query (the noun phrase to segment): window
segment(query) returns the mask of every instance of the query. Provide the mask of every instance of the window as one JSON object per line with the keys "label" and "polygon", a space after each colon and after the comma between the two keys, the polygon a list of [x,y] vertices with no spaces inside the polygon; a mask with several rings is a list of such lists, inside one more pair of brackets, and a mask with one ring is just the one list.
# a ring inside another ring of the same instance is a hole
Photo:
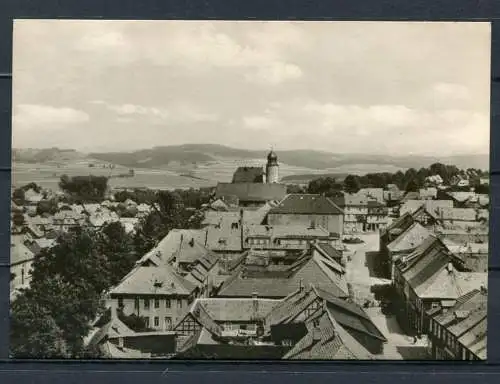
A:
{"label": "window", "polygon": [[149,299],[145,299],[144,302],[144,307],[145,309],[149,309],[150,308],[150,304]]}
{"label": "window", "polygon": [[155,299],[154,302],[154,304],[155,308],[159,308],[160,306],[160,301],[159,299]]}
{"label": "window", "polygon": [[154,326],[157,327],[159,326],[159,317],[154,317]]}
{"label": "window", "polygon": [[171,308],[171,303],[170,299],[166,299],[165,302],[166,309],[167,308]]}
{"label": "window", "polygon": [[172,327],[172,318],[170,317],[165,317],[165,328],[166,330],[170,330]]}
{"label": "window", "polygon": [[119,308],[123,308],[124,304],[123,302],[123,298],[119,298],[118,301],[118,306]]}
{"label": "window", "polygon": [[150,321],[149,317],[146,317],[145,320],[145,325],[148,329],[150,326]]}
{"label": "window", "polygon": [[137,309],[138,311],[139,307],[139,300],[137,297],[134,301],[134,305],[135,309]]}
{"label": "window", "polygon": [[182,299],[179,299],[177,303],[178,303],[178,308],[182,308]]}

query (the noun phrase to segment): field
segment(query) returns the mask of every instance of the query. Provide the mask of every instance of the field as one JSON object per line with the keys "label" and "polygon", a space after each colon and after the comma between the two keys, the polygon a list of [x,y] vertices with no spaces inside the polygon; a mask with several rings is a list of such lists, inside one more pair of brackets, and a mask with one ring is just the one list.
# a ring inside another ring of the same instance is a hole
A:
{"label": "field", "polygon": [[[240,166],[262,166],[264,162],[260,159],[250,160],[232,159],[225,159],[210,162],[184,165],[175,165],[162,169],[147,169],[135,168],[135,177],[115,177],[118,175],[128,173],[129,168],[118,166],[112,169],[108,167],[104,169],[102,164],[97,164],[93,167],[89,167],[89,161],[72,161],[65,163],[58,162],[46,163],[34,163],[30,164],[17,162],[13,163],[12,182],[14,188],[34,182],[48,189],[57,190],[60,177],[64,174],[69,176],[86,175],[96,175],[110,177],[110,186],[126,188],[179,189],[215,186],[219,182],[230,182],[234,171]],[[328,173],[352,173],[359,174],[383,170],[396,172],[399,168],[391,166],[379,166],[375,164],[354,166],[344,166],[332,169],[319,170],[280,164],[280,176],[286,178],[286,183],[306,183],[317,175]],[[293,175],[302,175],[296,181]]]}

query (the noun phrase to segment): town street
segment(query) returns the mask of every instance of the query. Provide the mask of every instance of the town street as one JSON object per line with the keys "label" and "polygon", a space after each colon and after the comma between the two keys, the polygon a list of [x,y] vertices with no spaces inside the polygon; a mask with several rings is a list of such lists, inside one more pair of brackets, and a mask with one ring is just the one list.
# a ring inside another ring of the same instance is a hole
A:
{"label": "town street", "polygon": [[367,300],[371,302],[370,308],[364,308],[375,324],[388,340],[384,347],[383,359],[400,360],[427,359],[426,346],[427,344],[425,338],[419,340],[415,344],[412,337],[405,334],[401,329],[394,315],[384,314],[381,309],[379,303],[375,300],[374,295],[371,291],[372,285],[381,285],[390,283],[390,281],[379,277],[380,273],[377,270],[377,264],[376,259],[378,255],[379,247],[379,232],[367,234],[357,236],[365,242],[358,244],[345,244],[348,249],[346,253],[349,259],[346,264],[346,271],[347,279],[353,290],[353,295],[358,303],[364,304]]}

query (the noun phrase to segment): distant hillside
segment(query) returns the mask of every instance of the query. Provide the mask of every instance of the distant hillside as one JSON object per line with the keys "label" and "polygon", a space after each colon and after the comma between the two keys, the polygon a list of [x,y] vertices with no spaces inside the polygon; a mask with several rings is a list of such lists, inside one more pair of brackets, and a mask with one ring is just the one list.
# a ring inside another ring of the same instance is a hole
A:
{"label": "distant hillside", "polygon": [[[13,161],[29,163],[59,162],[77,160],[95,160],[133,168],[168,168],[178,170],[189,171],[189,167],[210,167],[216,163],[223,163],[228,165],[238,163],[248,163],[255,159],[264,161],[268,150],[249,150],[239,149],[213,144],[188,144],[177,146],[164,146],[130,152],[93,153],[85,154],[69,149],[52,148],[48,149],[13,149]],[[277,152],[280,163],[292,167],[300,168],[304,171],[311,170],[320,170],[333,174],[360,173],[371,172],[375,169],[385,170],[427,167],[432,163],[439,162],[456,166],[460,168],[473,168],[488,169],[489,160],[488,155],[459,155],[448,157],[403,156],[372,155],[366,154],[336,154],[323,151],[307,150],[285,150]],[[308,172],[297,172],[299,178]],[[359,172],[352,171],[357,168]]]}
{"label": "distant hillside", "polygon": [[47,148],[43,149],[35,149],[29,148],[27,149],[12,149],[12,160],[15,162],[40,164],[42,163],[63,162],[87,159],[87,155],[72,149]]}
{"label": "distant hillside", "polygon": [[[461,168],[475,168],[488,169],[489,159],[488,155],[458,155],[450,157],[402,156],[373,155],[365,154],[336,154],[322,151],[308,150],[287,150],[278,152],[279,161],[288,165],[312,169],[333,169],[338,167],[361,164],[372,164],[389,165],[401,168],[415,168],[426,167],[433,163],[438,162],[455,165]],[[88,155],[93,158],[130,167],[163,167],[173,163],[185,164],[190,163],[202,163],[227,159],[264,159],[267,151],[246,150],[211,144],[191,144],[187,145],[159,147],[132,152],[106,153],[92,153]]]}

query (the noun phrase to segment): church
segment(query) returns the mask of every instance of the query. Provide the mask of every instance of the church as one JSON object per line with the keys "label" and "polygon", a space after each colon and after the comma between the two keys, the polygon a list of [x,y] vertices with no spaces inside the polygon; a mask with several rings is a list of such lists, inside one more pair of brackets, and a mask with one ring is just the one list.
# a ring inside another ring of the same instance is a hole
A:
{"label": "church", "polygon": [[239,167],[234,174],[233,177],[232,183],[279,183],[279,169],[278,158],[275,152],[272,149],[267,156],[267,163],[264,171],[264,167],[246,167],[248,166]]}
{"label": "church", "polygon": [[267,162],[265,167],[239,167],[235,172],[231,183],[218,183],[216,188],[215,197],[224,201],[230,201],[237,202],[237,205],[243,207],[259,207],[270,201],[280,201],[286,196],[286,185],[279,183],[279,166],[278,157],[272,149],[267,156]]}

